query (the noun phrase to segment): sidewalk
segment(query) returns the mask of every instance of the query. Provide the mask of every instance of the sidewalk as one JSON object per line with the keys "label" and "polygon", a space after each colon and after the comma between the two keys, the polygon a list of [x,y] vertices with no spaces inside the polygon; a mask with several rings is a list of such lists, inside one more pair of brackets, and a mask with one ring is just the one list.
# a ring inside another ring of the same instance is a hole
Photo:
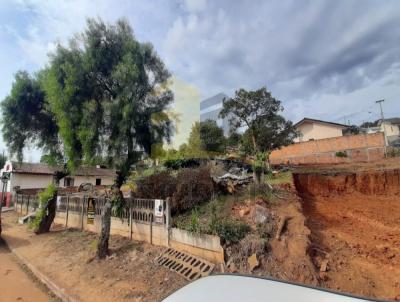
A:
{"label": "sidewalk", "polygon": [[45,293],[44,289],[39,288],[42,287],[32,280],[19,266],[15,257],[7,247],[1,238],[0,239],[0,301],[35,301],[40,302],[49,301],[50,297]]}
{"label": "sidewalk", "polygon": [[75,230],[63,230],[58,226],[48,234],[36,235],[24,225],[17,224],[18,216],[15,212],[7,212],[2,215],[3,223],[3,236],[12,251],[25,261],[33,266],[35,270],[53,283],[73,301],[135,301],[148,302],[159,301],[188,282],[177,274],[156,264],[154,259],[165,249],[144,243],[132,241],[128,238],[120,236],[111,236],[110,245],[111,255],[108,259],[100,261],[96,260],[91,261],[95,253],[97,241],[97,234]]}

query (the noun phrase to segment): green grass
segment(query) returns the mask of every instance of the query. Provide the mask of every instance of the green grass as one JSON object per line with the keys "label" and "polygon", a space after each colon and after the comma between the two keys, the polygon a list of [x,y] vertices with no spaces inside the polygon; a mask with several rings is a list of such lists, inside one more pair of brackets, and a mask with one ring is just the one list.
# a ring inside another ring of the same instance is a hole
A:
{"label": "green grass", "polygon": [[272,175],[267,175],[266,180],[269,184],[274,185],[286,184],[287,183],[292,184],[292,172],[290,171],[284,171],[286,172],[281,172],[278,174],[274,176]]}
{"label": "green grass", "polygon": [[[179,228],[189,231],[194,231],[204,233],[210,233],[210,222],[212,221],[213,213],[217,215],[219,220],[230,217],[231,210],[232,206],[235,202],[235,196],[229,195],[222,195],[218,196],[212,200],[204,202],[192,210],[187,211],[178,215],[172,217],[173,221],[173,225]],[[242,198],[238,198],[241,200]]]}

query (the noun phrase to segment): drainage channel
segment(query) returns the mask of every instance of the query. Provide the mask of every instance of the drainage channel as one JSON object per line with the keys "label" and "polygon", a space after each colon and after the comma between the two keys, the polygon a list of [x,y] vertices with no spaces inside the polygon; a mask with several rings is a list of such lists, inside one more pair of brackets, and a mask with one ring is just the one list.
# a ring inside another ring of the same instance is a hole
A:
{"label": "drainage channel", "polygon": [[156,263],[176,272],[187,280],[192,281],[202,277],[207,276],[212,272],[214,268],[214,264],[202,259],[192,255],[169,248],[166,251],[156,258]]}

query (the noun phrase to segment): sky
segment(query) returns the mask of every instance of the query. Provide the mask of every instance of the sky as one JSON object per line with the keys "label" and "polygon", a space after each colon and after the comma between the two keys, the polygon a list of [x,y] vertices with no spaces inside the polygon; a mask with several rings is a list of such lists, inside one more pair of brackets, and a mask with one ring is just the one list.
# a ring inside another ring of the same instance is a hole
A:
{"label": "sky", "polygon": [[[15,73],[19,70],[27,70],[32,73],[42,68],[57,43],[65,44],[74,34],[83,31],[88,17],[101,18],[110,24],[121,18],[128,19],[139,41],[152,43],[174,78],[175,108],[181,115],[181,124],[178,128],[177,142],[183,141],[189,132],[191,123],[198,118],[198,101],[222,92],[232,97],[238,88],[255,89],[265,86],[284,106],[284,116],[294,122],[306,117],[344,123],[358,124],[364,121],[378,119],[380,113],[376,100],[385,99],[383,105],[385,117],[400,116],[400,1],[396,0],[240,0],[146,0],[63,0],[0,0],[0,101],[9,93]],[[25,150],[25,160],[37,161],[41,154],[36,150]],[[0,152],[7,147],[0,139]]]}

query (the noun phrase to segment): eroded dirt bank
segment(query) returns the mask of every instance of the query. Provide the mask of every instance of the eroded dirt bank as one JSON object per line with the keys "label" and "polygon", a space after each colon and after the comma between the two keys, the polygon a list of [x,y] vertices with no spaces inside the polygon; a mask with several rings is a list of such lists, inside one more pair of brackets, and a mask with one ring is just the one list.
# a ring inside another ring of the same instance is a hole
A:
{"label": "eroded dirt bank", "polygon": [[311,231],[311,244],[309,253],[316,267],[320,269],[321,286],[380,299],[400,300],[400,169],[381,171],[368,171],[353,173],[321,174],[317,173],[300,173],[293,176],[296,188],[303,200],[303,210],[307,219],[306,223]]}

